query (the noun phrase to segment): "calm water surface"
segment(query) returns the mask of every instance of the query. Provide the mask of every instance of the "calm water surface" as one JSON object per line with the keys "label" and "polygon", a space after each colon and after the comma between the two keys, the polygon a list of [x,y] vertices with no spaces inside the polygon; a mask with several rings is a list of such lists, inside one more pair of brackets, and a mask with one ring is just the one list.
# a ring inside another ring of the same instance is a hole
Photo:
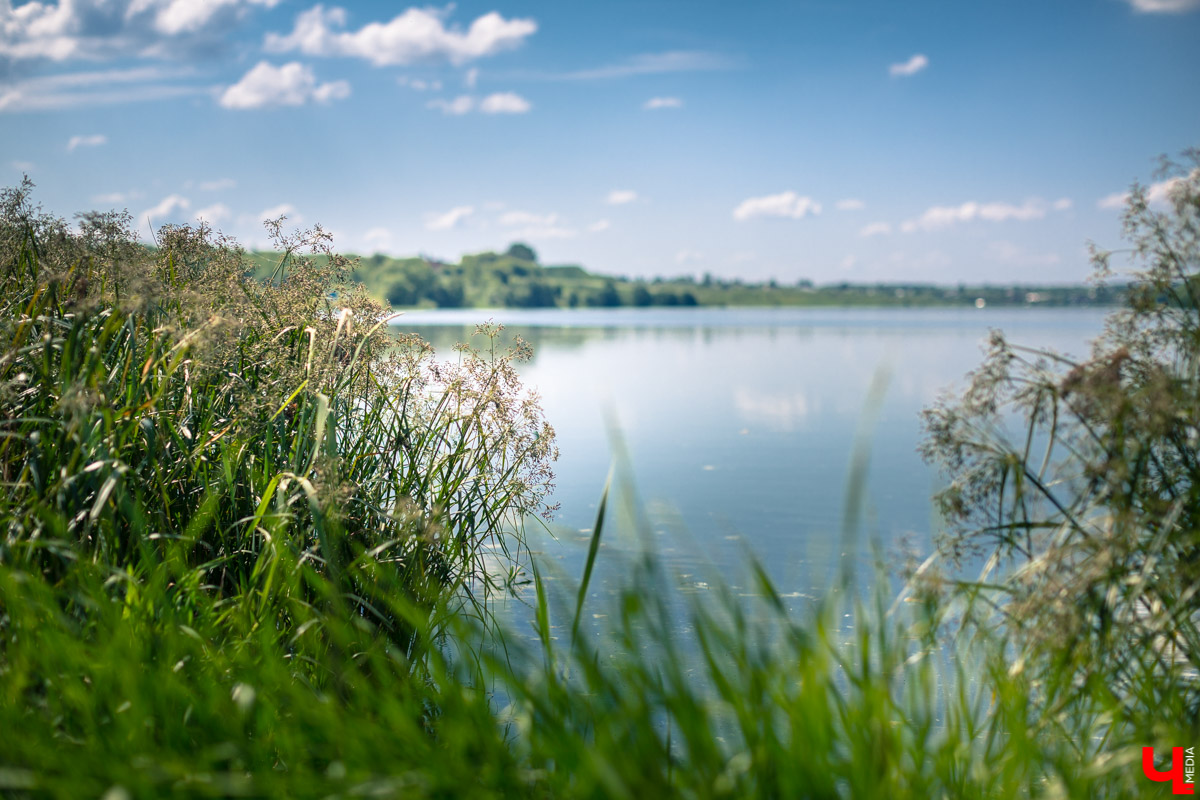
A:
{"label": "calm water surface", "polygon": [[[455,342],[466,340],[476,324],[493,318],[534,345],[535,357],[521,369],[526,383],[540,392],[547,416],[556,429],[560,450],[555,498],[562,506],[551,527],[556,537],[536,535],[533,546],[570,577],[578,577],[617,436],[629,456],[624,466],[656,547],[701,589],[714,571],[738,586],[747,547],[762,560],[783,594],[802,599],[821,592],[844,550],[865,570],[872,540],[891,558],[906,543],[927,550],[937,523],[929,497],[943,483],[916,453],[922,434],[919,412],[946,390],[962,386],[966,373],[979,364],[989,329],[1002,329],[1012,341],[1080,356],[1103,327],[1104,309],[622,309],[614,310],[467,310],[411,312],[398,319],[397,328],[421,334],[447,359]],[[869,433],[870,458],[861,536],[847,541],[842,534],[850,462],[856,432],[864,425]],[[628,491],[615,499],[625,521],[606,530],[599,591],[620,572],[619,558],[634,548]],[[875,419],[863,417],[869,389],[880,370],[891,376]]]}

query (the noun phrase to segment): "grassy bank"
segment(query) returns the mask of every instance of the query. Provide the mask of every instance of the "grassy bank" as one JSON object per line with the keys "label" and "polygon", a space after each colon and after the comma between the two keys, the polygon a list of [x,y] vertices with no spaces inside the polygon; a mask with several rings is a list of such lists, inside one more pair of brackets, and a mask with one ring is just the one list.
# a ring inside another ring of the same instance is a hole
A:
{"label": "grassy bank", "polygon": [[[0,201],[0,267],[6,288],[0,309],[0,475],[0,792],[13,797],[295,796],[300,797],[1142,797],[1170,791],[1141,775],[1141,748],[1198,744],[1196,551],[1200,496],[1195,459],[1200,343],[1194,298],[1200,173],[1191,173],[1170,216],[1154,217],[1136,192],[1128,219],[1150,265],[1093,362],[1067,365],[1012,349],[1001,342],[966,396],[931,411],[929,455],[950,467],[951,487],[942,500],[952,531],[940,552],[910,571],[900,598],[853,591],[842,581],[805,614],[789,613],[761,569],[754,597],[735,596],[713,575],[709,593],[685,593],[650,550],[624,565],[625,584],[600,607],[589,601],[588,578],[621,503],[636,535],[650,540],[628,487],[605,488],[584,574],[550,582],[524,548],[521,526],[548,510],[554,433],[511,366],[524,352],[463,351],[455,364],[435,364],[421,341],[391,338],[385,315],[318,231],[278,237],[279,256],[268,270],[207,230],[164,228],[154,249],[140,247],[120,217],[86,217],[77,231],[31,206],[26,185]],[[531,604],[532,633],[495,618],[491,598],[515,590]],[[967,547],[987,547],[994,558],[979,580],[963,580],[951,557]]]}

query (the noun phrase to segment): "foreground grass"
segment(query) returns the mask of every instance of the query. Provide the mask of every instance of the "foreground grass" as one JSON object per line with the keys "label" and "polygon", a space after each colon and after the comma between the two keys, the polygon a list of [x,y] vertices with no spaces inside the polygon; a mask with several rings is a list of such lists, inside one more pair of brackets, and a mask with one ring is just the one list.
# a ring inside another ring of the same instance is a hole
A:
{"label": "foreground grass", "polygon": [[[54,584],[37,575],[5,567],[0,576],[0,597],[5,608],[0,785],[8,796],[99,796],[118,787],[130,796],[306,796],[855,797],[1148,797],[1138,764],[1141,744],[1189,741],[1196,731],[1171,711],[1177,688],[1160,683],[1119,698],[1096,685],[1081,693],[1067,670],[1010,668],[996,644],[982,637],[948,643],[938,640],[939,612],[920,603],[901,604],[899,611],[830,601],[806,617],[789,615],[763,579],[760,599],[747,603],[718,590],[708,595],[678,595],[652,558],[630,565],[631,583],[606,607],[612,626],[573,634],[569,604],[557,616],[539,581],[536,643],[512,636],[506,648],[462,649],[495,635],[467,617],[453,617],[448,629],[460,655],[432,646],[417,664],[407,659],[326,579],[300,563],[279,564],[284,579],[267,614],[249,598],[223,604],[206,596],[180,608],[168,558],[132,591],[119,592],[112,575],[84,562]],[[398,598],[380,611],[410,620],[420,636],[435,639],[426,615],[380,587],[379,598]],[[1143,730],[1128,706],[1161,709],[1159,724]]]}

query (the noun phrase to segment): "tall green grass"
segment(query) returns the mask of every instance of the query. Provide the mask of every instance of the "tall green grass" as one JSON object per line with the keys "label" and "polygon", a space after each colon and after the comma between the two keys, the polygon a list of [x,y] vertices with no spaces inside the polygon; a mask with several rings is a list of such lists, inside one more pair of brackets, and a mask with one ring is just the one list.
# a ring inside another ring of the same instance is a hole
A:
{"label": "tall green grass", "polygon": [[[476,618],[455,613],[436,631],[429,613],[372,570],[380,616],[401,618],[430,643],[451,638],[457,648],[429,647],[415,664],[403,655],[315,563],[282,558],[272,606],[250,610],[202,594],[186,610],[173,601],[170,562],[118,595],[109,572],[80,560],[56,584],[36,573],[6,568],[0,574],[4,609],[1,784],[10,796],[99,796],[117,786],[129,796],[241,796],[864,797],[1150,797],[1138,761],[1142,744],[1188,742],[1192,722],[1169,712],[1174,689],[1158,682],[1120,699],[1092,685],[1082,692],[1070,673],[1034,663],[1015,669],[1000,640],[983,632],[945,639],[946,616],[957,612],[923,597],[889,606],[882,594],[866,601],[835,592],[807,614],[789,613],[760,569],[756,598],[736,597],[717,582],[708,594],[684,593],[658,560],[649,556],[631,561],[622,590],[587,611],[606,611],[601,621],[586,620],[573,637],[574,591],[556,597],[539,577],[535,582],[535,637],[509,631],[504,648],[470,646],[496,636]],[[1123,711],[1129,701],[1163,709],[1159,727],[1139,729]]]}
{"label": "tall green grass", "polygon": [[[431,607],[447,592],[464,597],[480,612],[497,574],[482,567],[487,545],[497,541],[504,552],[521,548],[519,528],[524,515],[544,510],[554,438],[533,397],[520,391],[510,354],[465,352],[457,365],[434,365],[423,342],[393,338],[380,309],[354,292],[337,257],[307,258],[299,251],[324,248],[320,230],[281,240],[283,255],[268,285],[247,279],[242,252],[204,230],[164,228],[153,251],[138,246],[119,218],[85,218],[80,235],[28,206],[27,187],[5,196],[2,221],[4,282],[0,465],[6,491],[0,506],[0,561],[56,577],[78,558],[89,558],[141,581],[172,552],[180,571],[195,570],[188,590],[230,599],[270,595],[281,551],[318,563],[369,616],[379,603],[351,566],[364,553],[391,571],[412,600]],[[398,642],[409,644],[406,623],[379,619]]]}

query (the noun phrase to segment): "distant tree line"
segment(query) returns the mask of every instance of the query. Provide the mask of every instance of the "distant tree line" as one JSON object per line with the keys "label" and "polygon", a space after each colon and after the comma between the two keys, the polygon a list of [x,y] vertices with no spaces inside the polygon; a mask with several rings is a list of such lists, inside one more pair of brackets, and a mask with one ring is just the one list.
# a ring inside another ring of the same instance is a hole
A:
{"label": "distant tree line", "polygon": [[1030,284],[1010,285],[856,284],[845,282],[820,286],[805,278],[787,284],[778,281],[748,282],[739,278],[725,279],[706,273],[698,279],[691,275],[670,278],[636,279],[591,273],[576,265],[541,265],[532,246],[518,242],[502,253],[486,252],[464,256],[459,263],[447,263],[428,257],[395,259],[379,254],[362,259],[354,277],[369,293],[395,307],[458,307],[571,308],[730,306],[1078,306],[1119,304],[1126,293],[1124,285],[1086,285],[1046,286]]}

